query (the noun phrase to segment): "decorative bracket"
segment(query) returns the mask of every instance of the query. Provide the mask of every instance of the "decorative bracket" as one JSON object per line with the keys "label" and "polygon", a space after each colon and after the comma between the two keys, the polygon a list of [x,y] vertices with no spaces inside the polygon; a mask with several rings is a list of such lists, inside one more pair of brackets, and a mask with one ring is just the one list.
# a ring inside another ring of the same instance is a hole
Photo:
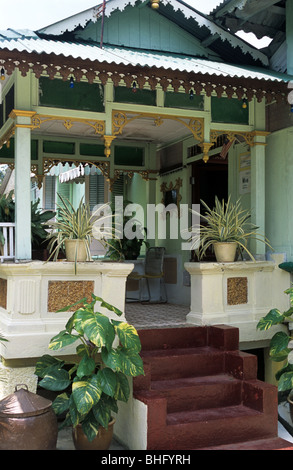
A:
{"label": "decorative bracket", "polygon": [[116,136],[108,135],[104,135],[104,140],[105,148],[104,153],[107,158],[109,157],[111,153],[111,149],[110,149],[112,141],[116,138]]}
{"label": "decorative bracket", "polygon": [[208,142],[204,142],[198,145],[203,148],[203,160],[206,164],[208,162],[209,158],[209,157],[208,153],[210,149],[214,144],[215,143]]}

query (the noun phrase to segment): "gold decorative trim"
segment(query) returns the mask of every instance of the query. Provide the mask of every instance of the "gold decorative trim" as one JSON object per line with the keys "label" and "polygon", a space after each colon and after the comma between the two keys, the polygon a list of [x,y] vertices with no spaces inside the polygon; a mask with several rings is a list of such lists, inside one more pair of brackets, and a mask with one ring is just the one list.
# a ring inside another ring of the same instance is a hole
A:
{"label": "gold decorative trim", "polygon": [[10,140],[15,133],[15,126],[16,125],[12,124],[5,134],[4,134],[2,138],[0,138],[0,149],[6,144],[8,148],[10,144]]}
{"label": "gold decorative trim", "polygon": [[208,162],[209,158],[209,157],[208,153],[210,149],[214,144],[215,143],[209,143],[205,142],[198,145],[203,148],[203,160],[206,164]]}
{"label": "gold decorative trim", "polygon": [[31,111],[21,110],[14,109],[10,112],[9,117],[14,120],[15,119],[18,117],[23,117],[32,118],[36,113],[35,111]]}
{"label": "gold decorative trim", "polygon": [[53,121],[62,121],[64,127],[68,131],[73,127],[75,123],[79,123],[87,125],[92,128],[97,135],[102,136],[105,134],[105,121],[80,118],[76,118],[60,116],[56,116],[44,115],[37,114],[31,118],[31,122],[33,130],[34,129],[40,128],[42,124],[46,122]]}
{"label": "gold decorative trim", "polygon": [[104,153],[107,158],[110,157],[111,151],[111,149],[110,149],[112,141],[116,138],[116,136],[106,135],[104,135],[104,140],[105,148]]}
{"label": "gold decorative trim", "polygon": [[123,130],[126,125],[135,120],[143,117],[152,118],[154,121],[155,126],[159,126],[163,124],[164,120],[174,120],[185,126],[192,134],[194,138],[200,142],[204,141],[203,140],[204,130],[204,118],[182,117],[174,115],[165,115],[157,113],[131,112],[127,113],[132,115],[128,118],[126,113],[122,111],[114,110],[112,112],[112,134],[116,136],[117,135],[122,135]]}
{"label": "gold decorative trim", "polygon": [[226,135],[229,140],[229,141],[234,140],[239,136],[243,138],[246,143],[251,147],[258,145],[266,145],[266,142],[255,142],[255,138],[258,137],[265,137],[269,135],[270,134],[269,132],[261,131],[257,131],[257,130],[249,132],[236,131],[226,130],[211,130],[210,133],[210,138],[211,142],[216,143],[218,137],[222,135]]}

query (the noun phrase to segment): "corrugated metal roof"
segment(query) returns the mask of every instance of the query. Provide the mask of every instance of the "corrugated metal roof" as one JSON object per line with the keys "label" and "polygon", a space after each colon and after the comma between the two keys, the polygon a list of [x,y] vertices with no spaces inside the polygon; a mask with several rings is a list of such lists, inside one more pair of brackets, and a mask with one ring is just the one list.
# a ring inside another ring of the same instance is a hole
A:
{"label": "corrugated metal roof", "polygon": [[37,38],[29,33],[27,38],[20,35],[16,38],[3,38],[3,31],[0,31],[0,49],[7,49],[11,51],[15,50],[20,52],[25,51],[30,53],[62,55],[66,57],[72,57],[77,59],[111,63],[147,67],[154,67],[182,71],[222,76],[251,78],[261,80],[272,80],[288,82],[293,78],[289,76],[266,69],[233,65],[220,62],[216,62],[198,58],[180,55],[115,47],[104,46],[102,50],[99,46],[93,44],[75,43],[49,40]]}

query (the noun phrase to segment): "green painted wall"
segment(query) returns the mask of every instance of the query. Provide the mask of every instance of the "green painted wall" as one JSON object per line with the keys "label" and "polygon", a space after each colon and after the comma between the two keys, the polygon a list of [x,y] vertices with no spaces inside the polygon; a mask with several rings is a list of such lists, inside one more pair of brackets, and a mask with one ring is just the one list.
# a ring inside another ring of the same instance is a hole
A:
{"label": "green painted wall", "polygon": [[[208,50],[202,46],[199,41],[176,25],[162,16],[157,14],[150,7],[145,6],[140,8],[127,7],[123,12],[119,11],[113,13],[110,18],[105,18],[103,38],[104,44],[115,45],[141,49],[179,53],[190,55],[197,55],[207,57]],[[77,39],[89,40],[100,43],[101,33],[101,21],[97,21],[96,23],[90,22],[86,28],[76,34]]]}
{"label": "green painted wall", "polygon": [[286,253],[289,261],[293,261],[293,218],[292,214],[293,188],[293,127],[287,129],[275,132],[268,137],[268,144],[266,148],[266,233],[276,252]]}

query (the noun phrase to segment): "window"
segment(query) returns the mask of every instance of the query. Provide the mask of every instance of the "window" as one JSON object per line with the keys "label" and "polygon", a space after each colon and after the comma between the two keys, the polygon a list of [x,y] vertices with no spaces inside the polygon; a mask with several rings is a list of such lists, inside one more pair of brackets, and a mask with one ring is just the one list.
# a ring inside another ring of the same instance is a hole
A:
{"label": "window", "polygon": [[55,210],[55,203],[56,195],[55,197],[56,191],[56,177],[54,176],[45,176],[45,180],[43,198],[44,198],[43,203],[44,209],[47,210]]}
{"label": "window", "polygon": [[93,174],[95,175],[90,175],[89,180],[89,198],[90,210],[92,211],[94,207],[98,204],[103,204],[104,202],[104,176],[101,174]]}

